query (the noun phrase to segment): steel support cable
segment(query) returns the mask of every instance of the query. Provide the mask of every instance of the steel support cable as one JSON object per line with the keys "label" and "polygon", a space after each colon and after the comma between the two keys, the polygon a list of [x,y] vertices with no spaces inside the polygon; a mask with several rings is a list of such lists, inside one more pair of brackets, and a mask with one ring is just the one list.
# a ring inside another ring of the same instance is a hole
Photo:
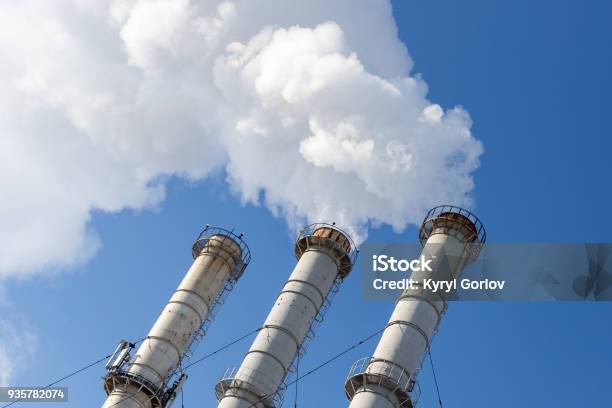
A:
{"label": "steel support cable", "polygon": [[[104,361],[111,357],[111,355],[108,355],[73,372],[43,387],[43,389],[51,387],[56,384],[77,374]],[[23,399],[19,399],[2,406],[2,408],[6,408],[11,406],[19,402],[23,401]]]}
{"label": "steel support cable", "polygon": [[[297,380],[295,383],[295,391],[294,404],[294,408],[297,408],[298,394],[298,386],[299,382]],[[299,352],[298,352],[296,360],[296,376],[299,380],[299,368],[300,356]]]}
{"label": "steel support cable", "polygon": [[237,343],[258,332],[262,329],[261,328],[257,328],[241,336],[210,353],[204,356],[199,359],[192,362],[184,367],[183,366],[183,371],[184,371],[193,366],[232,346]]}
{"label": "steel support cable", "polygon": [[[385,331],[386,326],[385,328],[380,329],[354,344],[343,350],[338,353],[327,360],[311,369],[304,374],[296,377],[296,379],[286,384],[286,388],[296,383],[302,379],[314,373],[363,344]],[[271,393],[263,396],[253,403],[246,408],[252,408],[257,406],[257,404],[269,398],[274,396],[275,393]]]}
{"label": "steel support cable", "polygon": [[[99,359],[64,376],[50,383],[43,387],[44,390],[55,385],[80,373],[108,359],[112,356],[112,353]],[[11,402],[2,406],[1,408],[6,408],[23,401],[23,398]],[[146,337],[139,340],[132,344],[138,344],[146,339]]]}
{"label": "steel support cable", "polygon": [[437,379],[433,362],[430,349],[428,349],[428,352],[430,363],[432,370],[434,381],[438,399],[439,404],[440,408],[442,408],[442,402],[441,398]]}

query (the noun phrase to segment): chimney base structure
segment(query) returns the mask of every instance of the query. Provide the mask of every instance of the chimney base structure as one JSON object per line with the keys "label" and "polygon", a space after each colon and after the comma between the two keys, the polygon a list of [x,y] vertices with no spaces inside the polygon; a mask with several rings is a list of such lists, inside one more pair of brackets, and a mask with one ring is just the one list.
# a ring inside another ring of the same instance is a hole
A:
{"label": "chimney base structure", "polygon": [[396,302],[395,308],[372,357],[362,359],[353,364],[345,384],[345,393],[350,402],[350,408],[414,408],[421,392],[415,379],[447,307],[447,293],[424,290],[422,285],[423,279],[449,281],[459,276],[466,265],[474,261],[478,256],[486,238],[485,230],[478,218],[468,211],[454,206],[440,206],[429,211],[420,228],[419,237],[423,246],[422,255],[427,259],[431,259],[433,266],[432,271],[414,271],[410,277],[416,284],[414,289],[406,289]]}
{"label": "chimney base structure", "polygon": [[195,242],[192,248],[194,262],[177,289],[171,297],[151,330],[132,358],[131,353],[135,345],[122,340],[106,366],[108,372],[104,379],[104,388],[107,395],[103,408],[166,408],[171,404],[186,378],[181,369],[181,361],[203,335],[214,318],[214,313],[243,273],[250,260],[250,253],[248,247],[241,237],[227,230],[207,226]]}
{"label": "chimney base structure", "polygon": [[295,252],[298,262],[289,278],[286,282],[262,327],[239,368],[228,370],[216,386],[216,392],[220,408],[279,408],[282,404],[283,394],[286,388],[285,381],[288,374],[294,370],[294,361],[299,354],[303,354],[305,341],[314,335],[313,325],[322,321],[323,314],[330,304],[330,296],[337,292],[339,283],[350,273],[357,253],[355,246],[348,235],[333,225],[327,224],[312,224],[299,235],[295,245]]}

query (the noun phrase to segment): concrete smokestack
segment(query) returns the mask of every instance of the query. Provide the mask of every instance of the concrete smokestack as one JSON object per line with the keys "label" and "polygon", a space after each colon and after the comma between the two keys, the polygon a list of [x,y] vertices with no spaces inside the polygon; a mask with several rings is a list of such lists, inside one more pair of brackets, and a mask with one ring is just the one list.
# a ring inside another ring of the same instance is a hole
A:
{"label": "concrete smokestack", "polygon": [[186,377],[180,370],[181,361],[197,339],[204,335],[203,331],[212,320],[217,307],[243,273],[250,260],[250,252],[241,235],[237,236],[231,231],[207,226],[195,242],[192,248],[194,261],[181,283],[168,302],[154,325],[132,359],[129,351],[135,345],[122,341],[107,365],[108,373],[105,378],[105,390],[108,396],[103,408],[161,408],[169,406]]}
{"label": "concrete smokestack", "polygon": [[304,340],[311,336],[313,323],[321,321],[323,313],[329,304],[329,296],[337,291],[338,285],[351,271],[357,252],[354,244],[348,235],[333,225],[325,224],[313,224],[302,232],[295,243],[295,252],[298,262],[291,275],[285,284],[266,320],[239,368],[227,371],[216,387],[216,393],[220,408],[265,408],[280,407],[285,387],[284,381],[288,373],[293,370],[293,364],[297,354],[303,352]]}
{"label": "concrete smokestack", "polygon": [[[418,289],[404,291],[397,301],[395,308],[372,358],[360,359],[352,367],[345,385],[345,393],[350,402],[350,408],[412,408],[418,399],[419,389],[416,383],[416,376],[422,361],[447,307],[446,293],[423,290],[422,285],[416,285]],[[422,253],[426,259],[432,259],[432,271],[412,272],[411,279],[420,283],[424,279],[445,280],[452,280],[460,274],[465,266],[476,259],[486,238],[485,230],[478,218],[468,211],[454,206],[441,206],[430,210],[422,224],[419,235],[423,248]]]}

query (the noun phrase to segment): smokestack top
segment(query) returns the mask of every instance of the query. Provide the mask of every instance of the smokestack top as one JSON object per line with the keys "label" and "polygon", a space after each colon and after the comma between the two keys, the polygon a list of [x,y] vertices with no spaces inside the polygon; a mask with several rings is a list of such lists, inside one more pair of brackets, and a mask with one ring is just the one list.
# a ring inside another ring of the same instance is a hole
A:
{"label": "smokestack top", "polygon": [[310,225],[300,232],[295,245],[295,254],[298,261],[304,252],[314,246],[323,247],[330,249],[339,262],[338,274],[338,278],[344,279],[351,271],[357,256],[358,251],[354,242],[347,233],[333,224],[321,223],[316,223]]}
{"label": "smokestack top", "polygon": [[469,257],[468,262],[471,262],[477,258],[486,240],[486,232],[484,226],[477,216],[471,212],[460,207],[448,205],[433,207],[425,217],[420,227],[419,236],[420,240],[423,246],[431,235],[440,234],[444,234],[455,237],[469,246]]}
{"label": "smokestack top", "polygon": [[231,281],[236,282],[242,275],[251,259],[250,249],[243,238],[243,234],[236,235],[233,231],[218,227],[211,226],[207,224],[193,244],[192,249],[193,260],[205,253],[211,253],[213,248],[223,251],[223,256],[227,256],[234,266],[234,270],[231,277]]}

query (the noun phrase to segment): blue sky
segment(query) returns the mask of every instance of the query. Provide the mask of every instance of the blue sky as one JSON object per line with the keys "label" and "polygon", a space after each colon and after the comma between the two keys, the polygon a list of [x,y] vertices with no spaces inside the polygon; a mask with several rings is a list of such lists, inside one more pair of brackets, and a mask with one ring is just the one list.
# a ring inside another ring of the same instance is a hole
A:
{"label": "blue sky", "polygon": [[[608,242],[612,240],[606,206],[612,199],[608,178],[611,170],[609,109],[611,28],[605,26],[612,7],[604,2],[534,1],[508,2],[395,2],[395,16],[401,37],[429,87],[429,98],[445,108],[460,104],[471,113],[474,134],[486,147],[476,174],[475,211],[485,224],[490,242]],[[196,358],[259,326],[294,265],[293,240],[284,221],[271,215],[265,207],[243,206],[219,176],[192,183],[173,178],[168,185],[166,198],[157,211],[95,213],[91,221],[104,246],[89,263],[56,276],[7,283],[12,306],[5,306],[3,312],[26,315],[41,341],[33,362],[14,379],[17,384],[43,384],[110,352],[120,338],[138,339],[144,335],[189,266],[191,245],[203,223],[232,227],[244,232],[254,259],[196,353]],[[606,406],[612,361],[611,303],[452,303],[432,349],[444,407],[510,407],[519,404],[541,407]],[[306,370],[386,324],[392,304],[361,301],[357,268],[344,283],[301,366]],[[346,406],[342,386],[352,362],[373,352],[375,339],[300,383],[300,406]],[[185,407],[214,406],[214,385],[227,366],[239,365],[250,339],[193,368],[185,388]],[[44,406],[79,407],[102,405],[101,365],[64,383],[70,388],[71,402]],[[370,231],[370,242],[416,241],[416,229],[412,227],[399,236],[386,226]],[[418,377],[423,391],[420,407],[435,407],[436,397],[428,364]],[[285,400],[293,402],[291,389]]]}

